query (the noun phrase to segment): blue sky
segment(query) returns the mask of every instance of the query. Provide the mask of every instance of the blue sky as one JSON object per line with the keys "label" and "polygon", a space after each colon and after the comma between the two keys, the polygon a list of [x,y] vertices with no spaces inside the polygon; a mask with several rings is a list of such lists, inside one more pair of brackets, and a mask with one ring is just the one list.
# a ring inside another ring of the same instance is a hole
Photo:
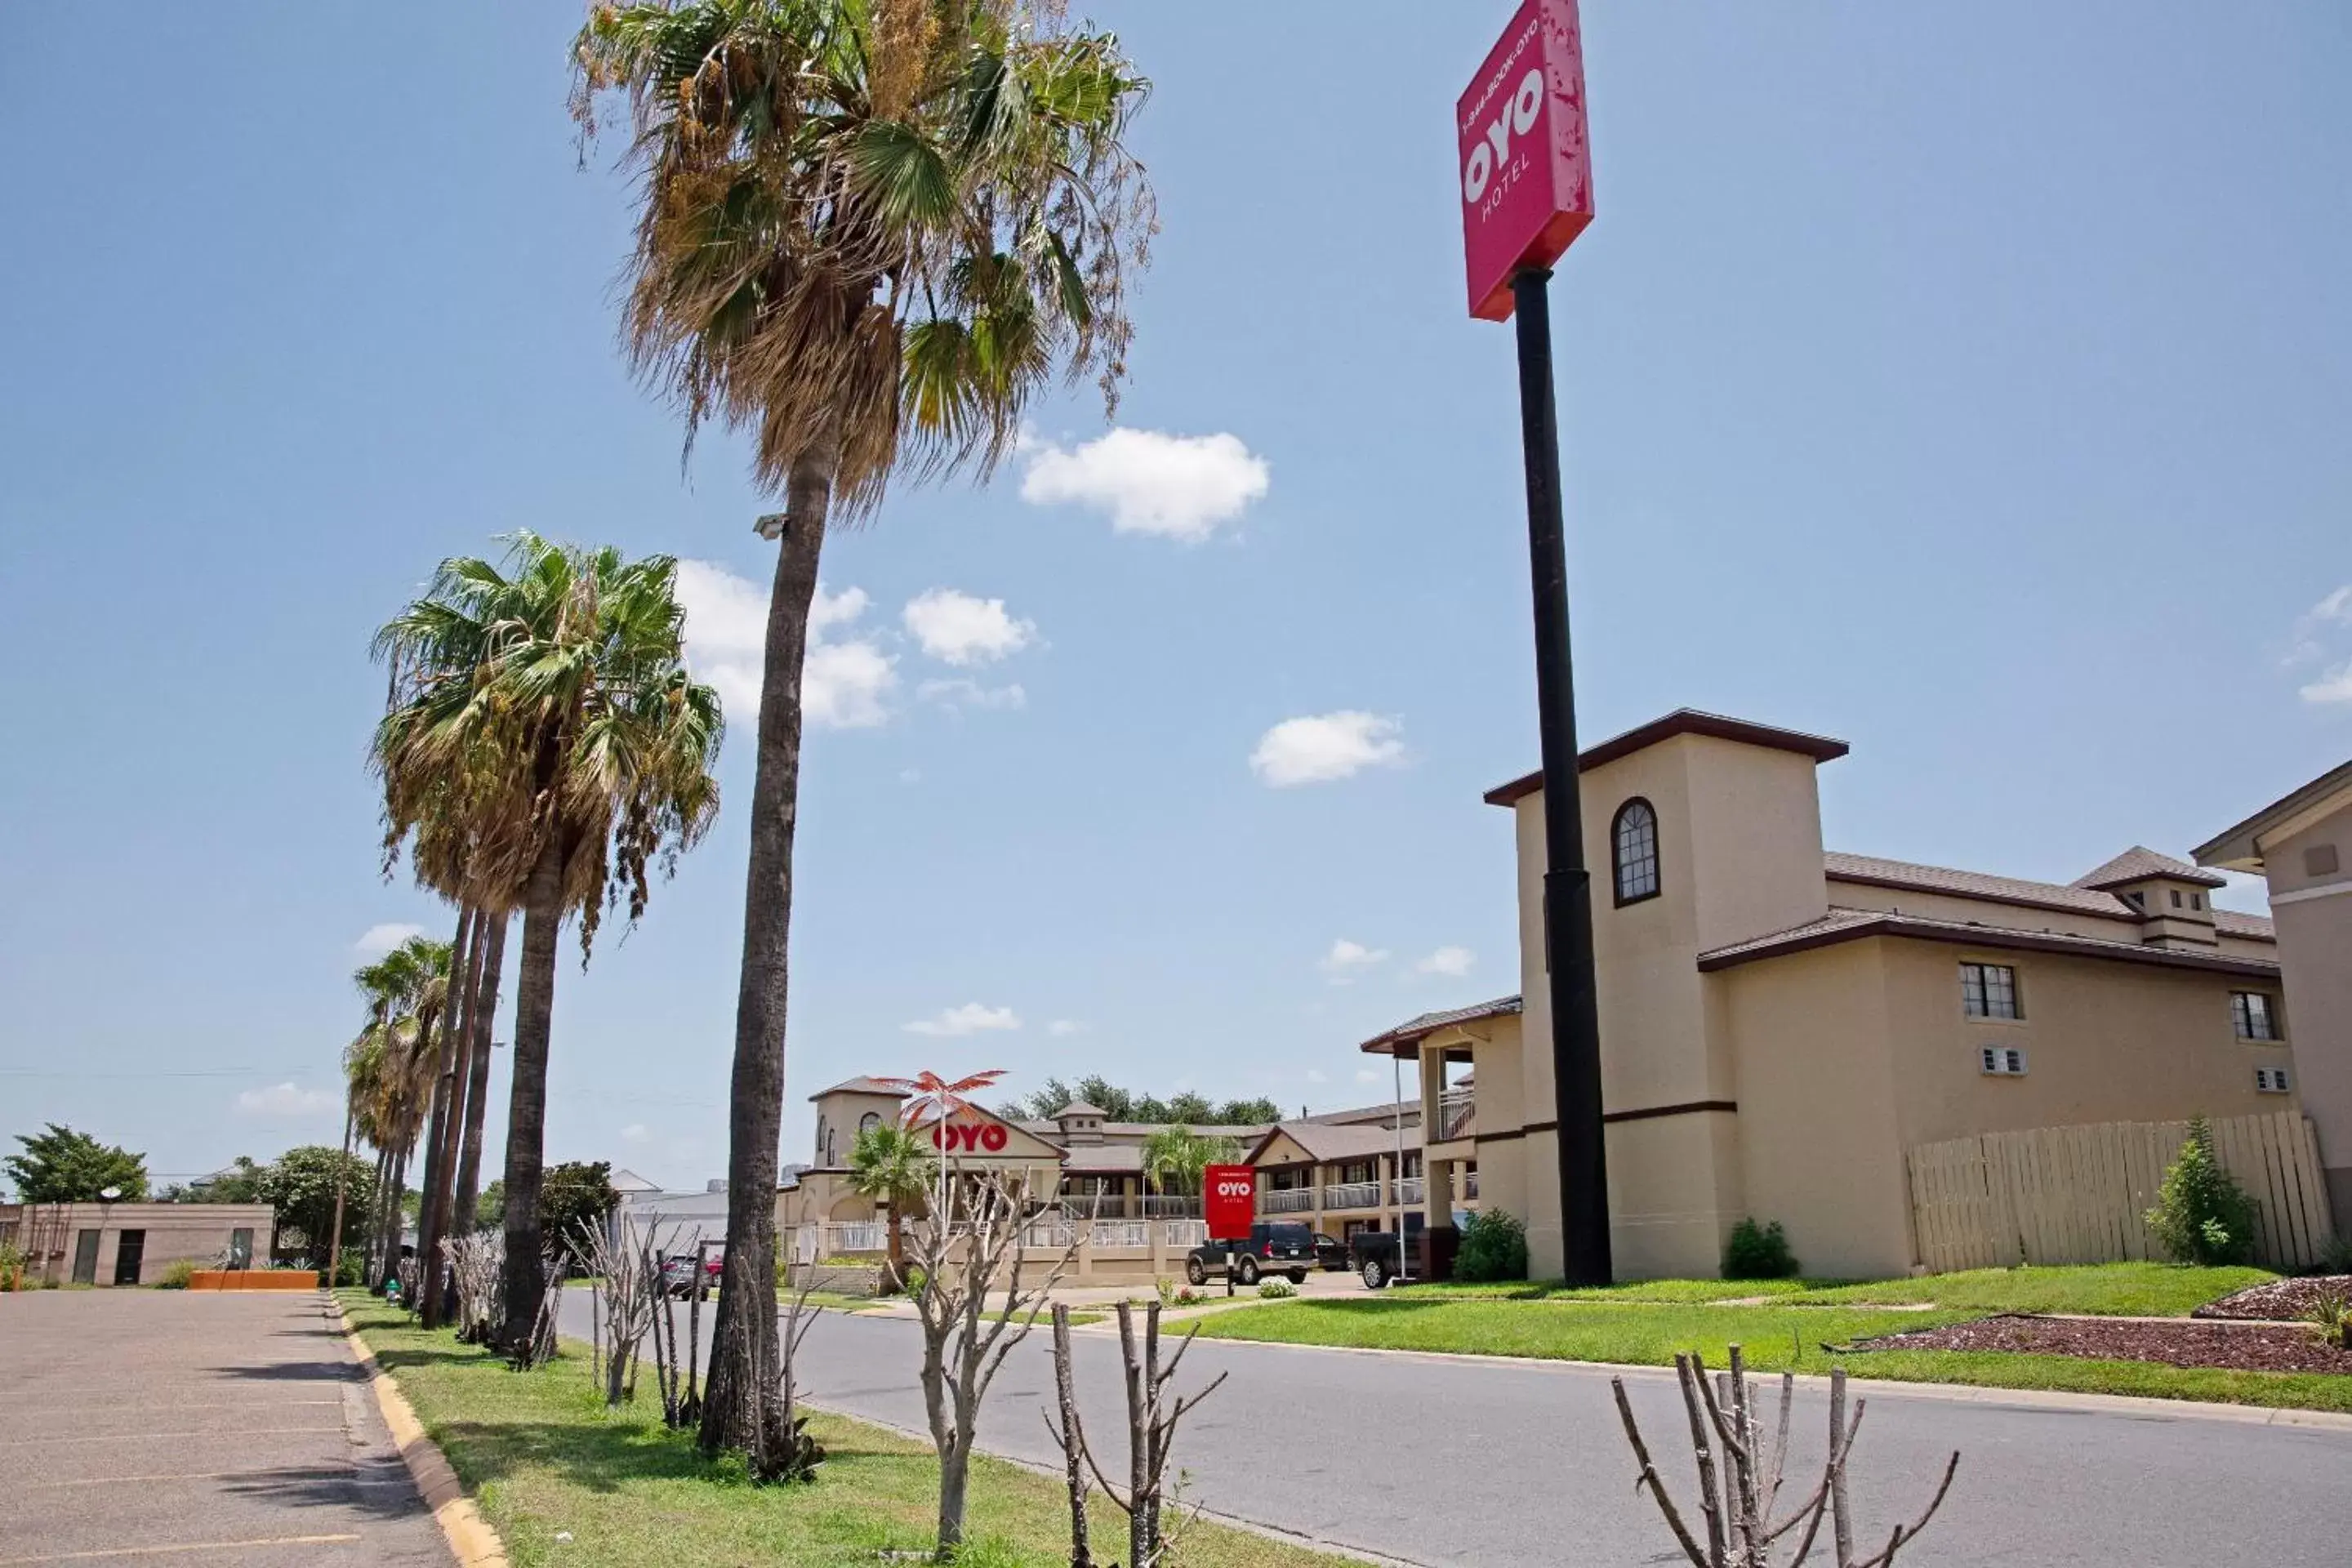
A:
{"label": "blue sky", "polygon": [[[1845,737],[1854,752],[1822,773],[1832,847],[2065,880],[2136,841],[2177,852],[2352,752],[2352,299],[2341,283],[2352,234],[2352,18],[2333,4],[1665,6],[1594,0],[1586,21],[1599,216],[1554,286],[1580,702],[1593,739],[1686,703]],[[1477,795],[1535,760],[1511,333],[1462,314],[1450,110],[1507,5],[1297,4],[1099,5],[1159,86],[1137,133],[1167,225],[1139,296],[1135,376],[1108,446],[1099,405],[1075,395],[1040,412],[1035,446],[987,489],[900,489],[876,522],[827,546],[829,727],[807,748],[785,1156],[806,1143],[805,1095],[856,1070],[1005,1067],[1020,1089],[1054,1071],[1329,1106],[1367,1095],[1352,1043],[1410,1013],[1515,989],[1508,818]],[[63,1119],[189,1173],[337,1133],[333,1064],[359,1014],[347,977],[372,927],[450,922],[404,879],[382,880],[363,743],[383,689],[365,642],[440,560],[516,527],[692,558],[698,658],[723,687],[742,657],[732,579],[766,580],[739,444],[708,437],[681,473],[678,425],[618,364],[610,296],[630,216],[608,145],[580,158],[563,106],[569,5],[478,6],[386,30],[377,11],[134,5],[110,20],[101,69],[0,20],[0,642],[13,677],[0,731],[0,1133]],[[721,1170],[751,752],[740,727],[721,768],[730,808],[635,931],[560,973],[549,1149],[693,1184]]]}

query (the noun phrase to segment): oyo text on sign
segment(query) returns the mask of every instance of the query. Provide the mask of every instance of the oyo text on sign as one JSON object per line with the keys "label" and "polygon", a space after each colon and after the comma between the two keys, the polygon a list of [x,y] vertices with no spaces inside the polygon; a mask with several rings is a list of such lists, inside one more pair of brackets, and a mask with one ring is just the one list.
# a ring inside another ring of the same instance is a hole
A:
{"label": "oyo text on sign", "polygon": [[1549,267],[1591,221],[1592,208],[1580,26],[1575,0],[1526,0],[1456,105],[1469,305],[1474,317],[1502,321],[1512,314],[1511,279],[1523,268]]}
{"label": "oyo text on sign", "polygon": [[951,1153],[959,1151],[1001,1152],[1006,1148],[1009,1140],[1005,1126],[992,1122],[939,1123],[931,1131],[931,1140],[936,1147]]}
{"label": "oyo text on sign", "polygon": [[1203,1172],[1204,1219],[1209,1238],[1213,1241],[1247,1240],[1255,1216],[1255,1168],[1246,1165],[1209,1165]]}

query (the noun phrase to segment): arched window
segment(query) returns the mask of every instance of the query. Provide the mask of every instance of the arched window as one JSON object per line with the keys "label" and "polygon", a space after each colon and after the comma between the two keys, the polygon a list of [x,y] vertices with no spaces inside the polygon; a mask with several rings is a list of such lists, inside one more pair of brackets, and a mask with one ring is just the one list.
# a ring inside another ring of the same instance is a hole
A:
{"label": "arched window", "polygon": [[1637,797],[1622,805],[1613,821],[1612,832],[1615,902],[1621,906],[1658,896],[1661,890],[1656,813],[1646,800]]}
{"label": "arched window", "polygon": [[858,1131],[861,1136],[866,1132],[879,1127],[882,1120],[878,1112],[868,1111],[860,1118]]}

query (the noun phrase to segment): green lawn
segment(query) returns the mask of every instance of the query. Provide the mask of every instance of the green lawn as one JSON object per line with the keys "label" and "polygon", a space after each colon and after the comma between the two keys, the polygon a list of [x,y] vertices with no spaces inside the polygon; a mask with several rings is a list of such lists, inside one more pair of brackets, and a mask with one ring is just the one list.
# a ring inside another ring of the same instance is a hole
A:
{"label": "green lawn", "polygon": [[[339,1293],[345,1309],[505,1542],[516,1568],[593,1562],[603,1568],[716,1568],[755,1562],[782,1568],[830,1568],[929,1549],[938,1473],[929,1446],[856,1421],[818,1414],[810,1427],[830,1452],[814,1485],[755,1489],[699,1457],[688,1434],[667,1431],[649,1390],[635,1406],[607,1414],[581,1357],[523,1374],[449,1337],[410,1328],[408,1316],[353,1289]],[[999,1461],[975,1460],[964,1568],[1057,1568],[1067,1561],[1066,1503],[1059,1482]],[[1202,1522],[1185,1536],[1187,1568],[1333,1568],[1346,1560]],[[1124,1520],[1098,1496],[1094,1500],[1097,1560],[1125,1557]],[[822,1353],[823,1325],[811,1338],[808,1353]]]}
{"label": "green lawn", "polygon": [[1394,1297],[1410,1300],[1598,1300],[1681,1304],[1747,1300],[1800,1294],[1835,1281],[1788,1280],[1663,1279],[1596,1287],[1570,1287],[1560,1281],[1519,1281],[1472,1284],[1445,1283],[1391,1287]]}
{"label": "green lawn", "polygon": [[[1829,1352],[1823,1346],[1978,1318],[1997,1292],[1985,1291],[1958,1308],[1939,1303],[1936,1310],[1893,1310],[1863,1304],[1790,1304],[1839,1292],[1819,1291],[1758,1307],[1596,1300],[1419,1298],[1400,1291],[1379,1297],[1277,1304],[1202,1320],[1202,1336],[1252,1341],[1654,1365],[1670,1364],[1675,1352],[1696,1348],[1718,1367],[1735,1342],[1756,1368],[1822,1373],[1840,1363],[1858,1376],[1904,1381],[2138,1395],[2352,1412],[2352,1377],[2180,1369],[2156,1364],[2056,1356],[1920,1351]],[[2052,1284],[2038,1300],[2063,1300],[2069,1310],[2131,1310],[2116,1302],[2179,1300],[2212,1283],[2212,1275],[2244,1271],[2180,1270],[2169,1299],[2147,1280],[2132,1287],[2126,1274],[2107,1282],[2077,1279],[2070,1289]]]}
{"label": "green lawn", "polygon": [[1921,1303],[1973,1313],[2014,1312],[2183,1317],[2199,1305],[2278,1278],[2268,1270],[2248,1268],[2201,1268],[2154,1263],[2121,1263],[2097,1266],[1995,1268],[1811,1289],[1790,1298],[1792,1303],[1809,1305]]}

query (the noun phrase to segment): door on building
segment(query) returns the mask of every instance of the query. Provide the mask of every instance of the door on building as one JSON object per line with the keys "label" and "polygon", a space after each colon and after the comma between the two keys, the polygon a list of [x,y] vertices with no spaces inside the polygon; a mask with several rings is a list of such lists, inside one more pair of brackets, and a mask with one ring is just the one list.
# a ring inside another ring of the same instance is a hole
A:
{"label": "door on building", "polygon": [[94,1285],[96,1281],[98,1252],[101,1232],[95,1229],[82,1229],[78,1232],[71,1277],[73,1284]]}
{"label": "door on building", "polygon": [[251,1266],[254,1233],[251,1227],[236,1227],[232,1230],[227,1268],[234,1270],[248,1269]]}
{"label": "door on building", "polygon": [[143,1258],[144,1229],[126,1229],[120,1233],[113,1280],[115,1286],[135,1286],[140,1283]]}

